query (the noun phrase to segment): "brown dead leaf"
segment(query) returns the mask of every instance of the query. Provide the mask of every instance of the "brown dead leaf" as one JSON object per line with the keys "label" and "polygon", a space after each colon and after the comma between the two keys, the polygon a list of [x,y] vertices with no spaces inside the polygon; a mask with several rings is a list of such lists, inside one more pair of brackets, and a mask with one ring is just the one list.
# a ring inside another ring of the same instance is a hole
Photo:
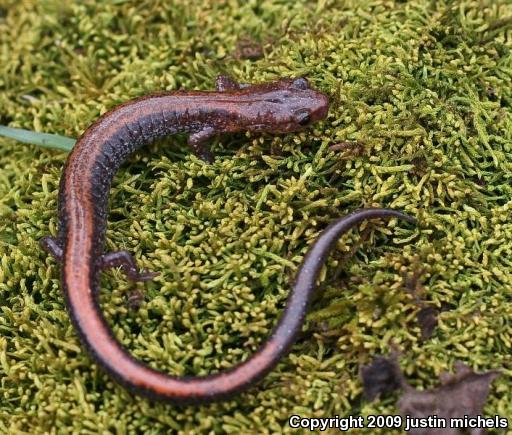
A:
{"label": "brown dead leaf", "polygon": [[[398,407],[403,416],[422,418],[433,416],[446,419],[448,426],[451,418],[475,417],[482,414],[484,405],[488,395],[491,382],[498,376],[499,372],[495,370],[484,373],[475,373],[462,362],[455,362],[456,374],[443,373],[440,377],[442,385],[432,390],[420,391],[405,383],[403,384],[404,393],[398,402]],[[423,428],[413,429],[408,432],[412,435],[456,435],[462,433],[458,429],[448,428]],[[468,432],[473,435],[484,433],[481,429],[472,429]]]}
{"label": "brown dead leaf", "polygon": [[364,393],[366,400],[370,401],[390,393],[404,385],[405,381],[398,363],[397,353],[393,353],[390,357],[376,356],[371,364],[361,367],[360,374],[362,380]]}

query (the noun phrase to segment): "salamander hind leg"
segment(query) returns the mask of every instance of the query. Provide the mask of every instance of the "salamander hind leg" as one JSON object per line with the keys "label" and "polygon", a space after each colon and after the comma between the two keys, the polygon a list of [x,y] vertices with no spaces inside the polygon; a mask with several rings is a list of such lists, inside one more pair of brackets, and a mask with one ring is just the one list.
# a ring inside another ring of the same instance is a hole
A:
{"label": "salamander hind leg", "polygon": [[128,278],[133,281],[145,281],[150,280],[159,275],[159,272],[147,272],[145,271],[139,272],[135,258],[129,253],[123,250],[124,251],[117,251],[104,254],[100,257],[99,267],[102,269],[121,266]]}
{"label": "salamander hind leg", "polygon": [[217,133],[213,127],[204,126],[204,128],[191,134],[188,139],[188,144],[192,149],[195,155],[204,160],[212,164],[214,160],[214,155],[210,152],[206,144],[206,142],[216,135]]}
{"label": "salamander hind leg", "polygon": [[62,244],[57,238],[50,236],[45,236],[39,240],[39,244],[43,250],[51,255],[60,263],[62,263],[63,257],[63,251]]}

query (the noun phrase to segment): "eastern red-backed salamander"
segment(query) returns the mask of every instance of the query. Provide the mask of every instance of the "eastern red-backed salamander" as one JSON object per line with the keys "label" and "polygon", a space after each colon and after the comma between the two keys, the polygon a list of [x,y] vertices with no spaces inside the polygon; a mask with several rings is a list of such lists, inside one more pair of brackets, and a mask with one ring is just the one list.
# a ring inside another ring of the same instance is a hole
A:
{"label": "eastern red-backed salamander", "polygon": [[271,370],[289,349],[302,325],[316,279],[328,253],[341,234],[364,219],[382,217],[410,218],[396,211],[384,209],[365,209],[338,220],[324,231],[308,253],[300,269],[282,317],[268,340],[248,360],[226,371],[203,377],[175,377],[153,369],[134,359],[114,337],[99,307],[98,298],[100,272],[106,268],[121,265],[131,280],[148,280],[156,273],[139,273],[134,258],[126,251],[103,253],[107,216],[107,198],[113,177],[123,161],[136,149],[160,137],[183,132],[189,134],[189,143],[196,155],[210,162],[214,158],[204,145],[207,140],[217,133],[244,131],[283,133],[297,131],[327,116],[328,100],[325,95],[310,88],[305,78],[289,79],[261,85],[240,85],[224,75],[217,79],[217,92],[185,91],[162,93],[136,99],[121,105],[103,115],[82,135],[69,156],[61,180],[59,195],[59,233],[57,238],[44,237],[40,245],[62,263],[62,285],[70,315],[82,341],[91,354],[115,380],[135,392],[156,399],[165,400],[179,404],[207,402],[230,396],[251,386]]}

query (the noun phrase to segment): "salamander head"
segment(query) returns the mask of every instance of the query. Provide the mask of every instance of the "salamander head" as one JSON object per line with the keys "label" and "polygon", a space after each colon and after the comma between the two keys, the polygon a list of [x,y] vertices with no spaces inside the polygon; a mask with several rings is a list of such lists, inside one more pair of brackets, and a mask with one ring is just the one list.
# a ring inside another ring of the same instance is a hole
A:
{"label": "salamander head", "polygon": [[244,91],[254,96],[253,102],[247,109],[246,129],[252,131],[261,131],[273,133],[285,133],[299,131],[314,123],[327,117],[329,102],[326,95],[310,88],[308,81],[304,78],[296,78],[294,79],[283,79],[273,83],[251,86]]}

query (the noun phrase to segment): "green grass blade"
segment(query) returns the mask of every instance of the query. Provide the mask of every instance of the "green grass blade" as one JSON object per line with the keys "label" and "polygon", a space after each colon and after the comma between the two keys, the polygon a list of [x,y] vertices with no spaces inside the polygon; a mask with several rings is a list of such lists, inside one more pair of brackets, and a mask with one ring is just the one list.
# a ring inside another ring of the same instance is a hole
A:
{"label": "green grass blade", "polygon": [[43,147],[57,149],[66,151],[70,151],[75,143],[75,139],[53,134],[35,132],[27,130],[8,127],[0,125],[0,136],[2,136],[22,142],[41,146]]}

